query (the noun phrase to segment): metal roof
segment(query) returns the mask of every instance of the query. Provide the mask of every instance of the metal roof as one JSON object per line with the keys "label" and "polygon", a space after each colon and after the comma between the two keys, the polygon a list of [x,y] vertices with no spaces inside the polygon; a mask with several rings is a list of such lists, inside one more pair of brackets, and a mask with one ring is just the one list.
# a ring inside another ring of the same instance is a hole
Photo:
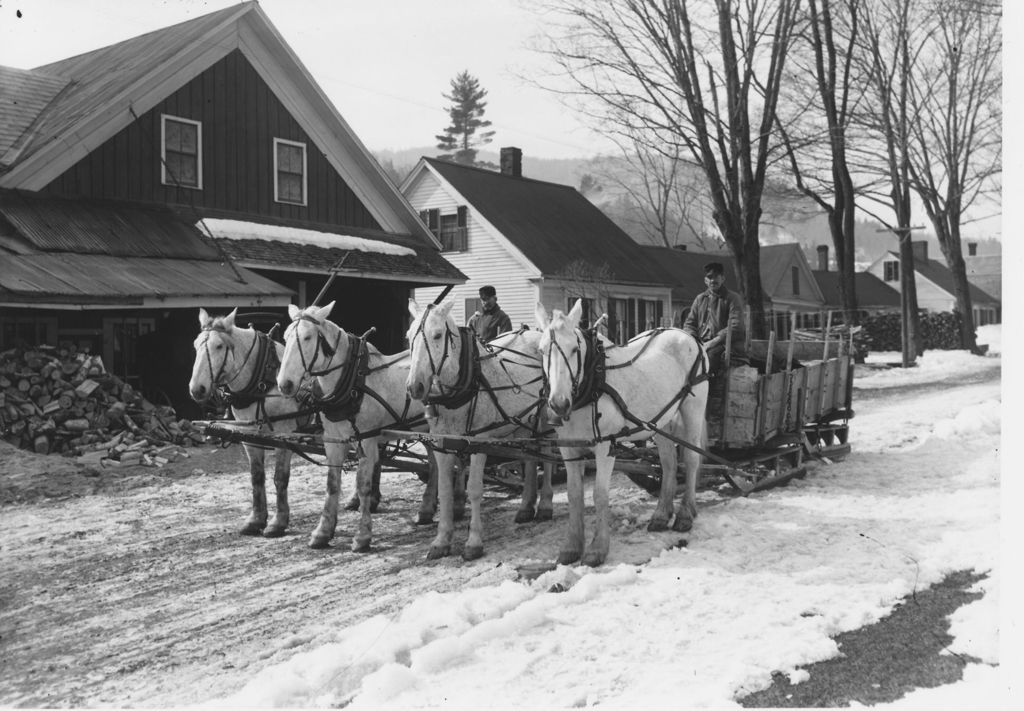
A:
{"label": "metal roof", "polygon": [[70,252],[119,256],[158,257],[192,259],[218,259],[219,255],[215,248],[205,240],[194,226],[167,208],[157,205],[124,204],[93,200],[77,200],[35,196],[16,191],[0,190],[0,223],[5,219],[34,250]]}
{"label": "metal roof", "polygon": [[231,267],[215,261],[62,253],[35,253],[29,254],[3,255],[0,271],[0,303],[78,305],[83,306],[105,304],[156,306],[173,299],[232,300],[246,299],[268,305],[285,305],[291,301],[292,291],[268,279],[245,269],[238,269],[244,281],[240,281]]}

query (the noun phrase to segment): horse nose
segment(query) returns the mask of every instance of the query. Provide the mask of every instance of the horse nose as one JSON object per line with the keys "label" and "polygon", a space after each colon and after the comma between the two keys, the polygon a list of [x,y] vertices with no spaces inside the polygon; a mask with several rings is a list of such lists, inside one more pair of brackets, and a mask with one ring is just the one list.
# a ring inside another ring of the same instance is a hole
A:
{"label": "horse nose", "polygon": [[417,381],[407,383],[407,390],[410,396],[414,399],[421,400],[425,394],[425,389],[422,383]]}
{"label": "horse nose", "polygon": [[197,385],[190,388],[190,395],[195,402],[204,402],[208,397],[207,387],[201,385]]}
{"label": "horse nose", "polygon": [[282,394],[286,396],[290,396],[294,393],[295,385],[291,379],[286,378],[284,379],[278,379],[278,386]]}
{"label": "horse nose", "polygon": [[554,414],[561,418],[566,418],[570,411],[570,401],[566,398],[553,398],[555,397],[549,399],[548,405]]}

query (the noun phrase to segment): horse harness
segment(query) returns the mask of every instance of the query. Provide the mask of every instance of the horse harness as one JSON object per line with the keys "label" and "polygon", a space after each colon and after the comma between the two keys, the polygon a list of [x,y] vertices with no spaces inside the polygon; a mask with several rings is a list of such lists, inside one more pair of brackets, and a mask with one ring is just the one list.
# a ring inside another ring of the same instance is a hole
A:
{"label": "horse harness", "polygon": [[[512,423],[531,432],[533,438],[549,433],[540,431],[540,412],[546,397],[544,384],[540,395],[536,401],[519,413],[508,414],[502,406],[496,393],[502,390],[510,389],[517,393],[522,391],[523,386],[544,379],[542,369],[538,378],[522,385],[515,383],[511,386],[499,387],[493,386],[482,373],[481,360],[499,355],[501,350],[508,350],[519,355],[526,355],[513,350],[484,344],[488,352],[482,355],[480,351],[480,342],[472,328],[466,326],[457,328],[460,347],[458,374],[453,386],[442,386],[445,390],[442,394],[424,399],[428,414],[438,406],[453,410],[458,409],[468,404],[470,408],[467,417],[467,436],[477,436]],[[451,353],[450,348],[455,342],[456,336],[446,327],[443,351],[439,361],[435,362],[424,332],[425,313],[413,338],[422,335],[431,367],[432,374],[436,377]],[[500,416],[499,420],[474,429],[472,425],[481,393],[487,393]],[[437,451],[447,451],[441,449],[435,445]],[[434,306],[427,305],[428,310]]]}
{"label": "horse harness", "polygon": [[[324,323],[306,314],[300,314],[294,320],[306,320],[316,325],[318,334],[316,350],[312,359],[307,363],[300,347],[299,354],[308,376],[322,376],[341,370],[340,376],[330,393],[322,393],[318,381],[314,381],[312,399],[314,410],[331,422],[348,421],[351,425],[356,439],[360,440],[379,435],[384,430],[401,425],[413,427],[426,423],[421,417],[410,421],[411,399],[407,394],[403,412],[399,413],[375,390],[366,384],[366,379],[369,374],[390,366],[399,359],[385,363],[372,370],[369,365],[368,337],[376,330],[372,328],[361,337],[346,333],[341,328],[333,346],[329,344],[320,328]],[[379,403],[395,420],[393,424],[360,433],[355,420],[361,409],[365,394],[369,395]],[[334,366],[330,365],[344,336],[348,339],[348,355],[344,361]],[[313,370],[312,366],[322,353],[329,366],[320,370]]]}
{"label": "horse harness", "polygon": [[[697,339],[699,355],[692,365],[684,386],[653,418],[646,422],[631,413],[620,393],[606,381],[607,371],[631,366],[644,353],[657,336],[669,329],[659,328],[652,330],[650,336],[639,351],[628,361],[614,365],[607,365],[604,346],[594,329],[581,329],[582,337],[577,333],[578,344],[588,346],[581,368],[580,359],[581,348],[577,348],[576,355],[577,367],[573,376],[572,390],[573,394],[572,411],[577,410],[595,404],[592,412],[595,441],[620,439],[645,430],[666,434],[654,424],[664,415],[692,393],[693,387],[709,379],[702,346]],[[635,426],[631,429],[625,427],[619,432],[612,435],[598,436],[598,421],[599,415],[596,403],[604,395],[608,395],[616,405],[625,419]],[[569,366],[569,359],[559,345],[552,338],[552,350],[557,349],[564,362]],[[574,372],[570,366],[569,373]]]}
{"label": "horse harness", "polygon": [[[227,362],[227,357],[222,362],[220,368],[210,382],[219,387],[222,400],[233,409],[245,409],[257,403],[257,415],[256,419],[270,423],[275,420],[294,418],[291,414],[286,417],[271,418],[266,414],[265,401],[268,392],[276,386],[276,377],[280,362],[273,342],[267,334],[255,330],[255,336],[238,370],[243,370],[251,358],[255,358],[252,376],[246,385],[239,389],[232,389],[225,383],[220,382]],[[217,331],[227,334],[227,329],[217,326],[210,325],[202,327],[204,331]],[[213,370],[208,341],[206,345],[206,356],[211,374]]]}

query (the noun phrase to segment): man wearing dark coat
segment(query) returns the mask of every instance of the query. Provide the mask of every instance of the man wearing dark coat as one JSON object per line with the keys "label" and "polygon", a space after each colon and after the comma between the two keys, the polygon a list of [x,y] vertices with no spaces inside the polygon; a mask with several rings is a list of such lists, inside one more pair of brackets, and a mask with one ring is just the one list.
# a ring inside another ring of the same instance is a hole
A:
{"label": "man wearing dark coat", "polygon": [[683,325],[683,329],[702,342],[711,362],[711,374],[717,373],[722,369],[727,335],[731,330],[731,361],[745,362],[745,329],[740,296],[725,287],[724,268],[720,262],[709,262],[704,268],[706,290],[696,296]]}
{"label": "man wearing dark coat", "polygon": [[469,319],[468,326],[473,329],[481,340],[487,342],[496,338],[499,334],[512,330],[511,320],[507,314],[498,306],[495,288],[489,284],[479,288],[479,295],[482,302],[482,308],[474,313]]}

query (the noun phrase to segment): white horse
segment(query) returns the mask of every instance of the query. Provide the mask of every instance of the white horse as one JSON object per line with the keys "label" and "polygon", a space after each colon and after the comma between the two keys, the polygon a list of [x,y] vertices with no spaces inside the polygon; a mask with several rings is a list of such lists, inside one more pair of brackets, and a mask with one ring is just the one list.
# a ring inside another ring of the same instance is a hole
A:
{"label": "white horse", "polygon": [[[327,495],[319,524],[310,536],[309,547],[323,549],[334,536],[337,520],[341,470],[350,447],[354,444],[362,451],[356,478],[356,493],[359,501],[360,521],[351,549],[357,552],[369,551],[372,535],[371,517],[374,473],[378,472],[379,444],[387,440],[385,429],[427,431],[422,404],[406,395],[405,383],[409,369],[409,351],[386,356],[370,343],[346,332],[328,319],[334,306],[333,302],[323,307],[311,306],[304,309],[289,304],[291,322],[285,334],[286,343],[276,384],[284,395],[293,394],[304,377],[314,376],[323,395],[316,400],[324,428],[324,445],[328,463]],[[436,495],[436,477],[433,472],[419,511],[419,523],[429,523],[433,518]]]}
{"label": "white horse", "polygon": [[[428,418],[431,434],[447,434],[456,437],[534,437],[547,427],[540,416],[543,403],[543,377],[537,345],[540,335],[538,331],[517,331],[503,334],[486,344],[481,343],[470,330],[458,328],[450,315],[453,302],[421,309],[410,299],[409,308],[413,321],[408,332],[411,360],[407,385],[410,396],[428,402]],[[428,560],[450,555],[453,534],[452,499],[452,473],[457,454],[438,446],[434,452],[438,467],[439,529],[428,553]],[[481,514],[484,469],[487,457],[486,453],[474,452],[470,454],[470,474],[467,488],[471,512],[469,535],[463,553],[463,559],[472,560],[483,555],[483,536]],[[526,468],[523,501],[516,521],[532,519],[537,484],[536,465]],[[551,480],[553,465],[545,464],[544,484],[537,519],[551,519]]]}
{"label": "white horse", "polygon": [[[700,447],[704,442],[708,362],[704,351],[693,337],[678,329],[655,330],[636,337],[625,346],[610,349],[605,358],[602,341],[578,328],[583,306],[578,300],[567,315],[556,309],[550,318],[542,305],[537,305],[536,316],[543,329],[540,347],[549,388],[548,408],[563,421],[556,429],[558,439],[590,441],[590,447],[559,447],[566,466],[569,503],[569,528],[566,541],[558,557],[558,564],[570,564],[580,560],[591,567],[603,564],[609,549],[609,486],[615,458],[610,452],[610,439],[638,441],[654,437],[661,464],[661,488],[658,504],[647,529],[654,531],[666,530],[673,513],[673,502],[676,491],[677,446],[659,431]],[[686,488],[672,527],[675,531],[689,531],[696,515],[696,483],[701,461],[699,452],[685,448]],[[583,455],[588,449],[594,454],[597,471],[593,495],[596,511],[596,532],[584,555],[584,532]]]}
{"label": "white horse", "polygon": [[[198,403],[206,402],[218,387],[225,387],[230,395],[231,413],[236,420],[258,421],[261,431],[292,432],[309,418],[300,413],[300,406],[294,399],[282,397],[276,386],[277,367],[284,348],[262,333],[235,325],[236,309],[226,316],[212,318],[204,309],[199,308],[199,322],[202,330],[194,342],[196,356],[189,385],[190,396]],[[288,490],[292,452],[284,448],[276,448],[274,479],[277,497],[276,512],[269,524],[265,483],[265,447],[242,444],[249,461],[252,490],[252,510],[240,533],[244,535],[283,536],[288,525],[290,514]]]}

